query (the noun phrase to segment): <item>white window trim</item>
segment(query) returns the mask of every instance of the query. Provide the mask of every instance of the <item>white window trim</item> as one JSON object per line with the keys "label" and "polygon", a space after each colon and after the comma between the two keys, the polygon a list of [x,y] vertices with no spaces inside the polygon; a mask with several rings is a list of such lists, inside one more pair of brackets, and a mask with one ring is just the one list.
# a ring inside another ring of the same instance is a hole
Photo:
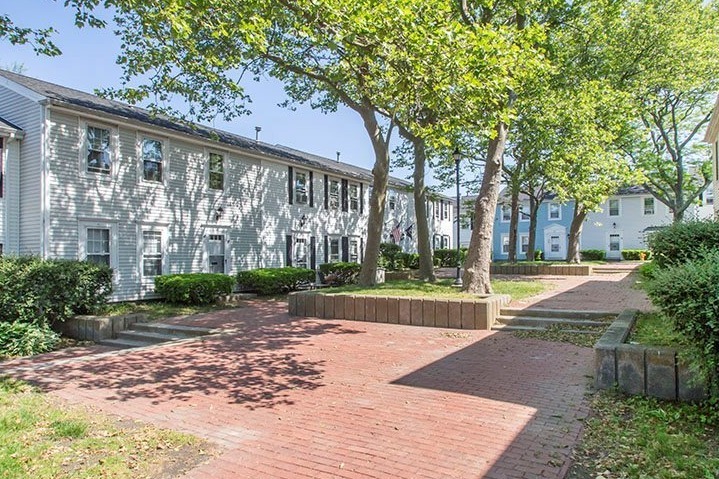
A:
{"label": "white window trim", "polygon": [[[79,131],[78,145],[79,157],[79,171],[81,176],[85,178],[98,178],[102,181],[110,181],[116,178],[118,173],[119,153],[119,127],[111,124],[87,120],[81,118],[78,125]],[[109,174],[90,172],[87,169],[87,128],[90,127],[109,130],[110,134],[110,157],[111,164]]]}
{"label": "white window trim", "polygon": [[398,202],[398,196],[394,191],[390,191],[387,196],[388,200],[388,210],[393,211],[397,210]]}
{"label": "white window trim", "polygon": [[[309,206],[310,202],[310,193],[313,188],[310,185],[310,171],[303,169],[293,169],[293,179],[292,177],[293,184],[292,195],[293,193],[293,205]],[[302,202],[298,201],[298,197],[297,194],[299,190],[297,188],[297,179],[299,174],[303,174],[305,177],[305,191],[306,201]]]}
{"label": "white window trim", "polygon": [[[329,177],[327,185],[328,185],[328,209],[332,211],[340,211],[342,206],[342,183],[340,178],[334,177]],[[334,206],[332,203],[332,196],[331,191],[333,182],[336,182],[337,186],[337,197],[336,195],[337,202]]]}
{"label": "white window trim", "polygon": [[[608,217],[612,218],[616,218],[621,217],[622,211],[622,203],[620,198],[611,198],[607,200],[607,213]],[[611,212],[611,205],[610,201],[617,201],[618,207],[618,214],[616,215],[612,215]]]}
{"label": "white window trim", "polygon": [[137,233],[137,260],[136,265],[138,269],[138,276],[142,283],[154,283],[154,278],[157,276],[145,276],[144,273],[143,262],[144,244],[143,231],[156,231],[161,233],[162,263],[162,275],[165,275],[169,273],[168,235],[168,229],[167,225],[162,225],[150,223],[143,223],[138,224]]}
{"label": "white window trim", "polygon": [[[347,189],[348,211],[353,212],[360,212],[360,203],[362,200],[360,193],[360,184],[355,182],[349,182]],[[351,193],[353,189],[353,186],[356,190],[357,195],[356,198],[356,208],[352,208],[352,203],[353,197]]]}
{"label": "white window trim", "polygon": [[[169,170],[169,139],[160,137],[143,131],[138,131],[136,138],[136,153],[138,161],[138,179],[140,183],[150,186],[168,186]],[[161,181],[152,181],[144,179],[144,160],[142,154],[142,145],[145,139],[159,141],[162,146],[162,170]]]}
{"label": "white window trim", "polygon": [[[621,258],[621,252],[623,248],[623,236],[620,230],[614,230],[607,233],[606,238],[606,252],[610,254],[615,254]],[[619,237],[619,249],[615,252],[611,250],[611,236],[615,235]]]}
{"label": "white window trim", "polygon": [[529,210],[529,204],[527,203],[523,203],[523,202],[519,204],[519,222],[529,222],[530,220],[530,216],[527,210]]}
{"label": "white window trim", "polygon": [[296,249],[298,244],[298,240],[303,240],[305,245],[306,261],[306,268],[310,268],[311,263],[310,238],[309,233],[304,232],[300,233],[292,233],[292,267],[299,267],[297,261]]}
{"label": "white window trim", "polygon": [[78,222],[78,260],[86,260],[87,254],[87,229],[108,229],[110,232],[110,266],[113,270],[113,276],[116,276],[116,272],[119,264],[118,231],[117,223],[104,221],[83,220]]}
{"label": "white window trim", "polygon": [[527,242],[527,247],[529,243],[529,234],[519,234],[519,246],[518,253],[521,254],[525,254],[528,252],[526,251],[522,251],[523,241],[522,243],[523,238],[526,238]]}
{"label": "white window trim", "polygon": [[[561,203],[551,202],[549,203],[548,204],[548,221],[561,221],[562,217],[562,212]],[[551,209],[553,205],[556,205],[558,212],[558,217],[554,218],[551,215]]]}
{"label": "white window trim", "polygon": [[[656,214],[656,201],[654,197],[643,197],[642,200],[642,208],[643,216],[652,216]],[[648,200],[652,200],[652,211],[651,213],[647,213],[646,208],[646,204],[644,203]]]}
{"label": "white window trim", "polygon": [[[227,188],[228,182],[227,180],[228,176],[228,152],[223,150],[205,148],[203,152],[204,186],[204,190],[206,193],[217,194],[223,194]],[[210,153],[215,154],[222,155],[223,159],[223,189],[216,189],[210,188]]]}
{"label": "white window trim", "polygon": [[[500,239],[500,253],[499,251],[500,256],[508,256],[509,250],[509,234],[501,234]],[[507,251],[504,251],[504,246],[506,242],[507,246]]]}
{"label": "white window trim", "polygon": [[357,254],[356,263],[360,263],[362,258],[361,245],[360,237],[356,236],[350,236],[348,239],[348,248],[349,248],[347,256],[349,262],[353,262],[352,255],[352,248],[353,244],[356,244],[357,250]]}
{"label": "white window trim", "polygon": [[[504,204],[500,204],[500,222],[503,223],[507,223],[511,222],[511,205]],[[505,208],[508,208],[510,212],[509,218],[505,219],[504,214]]]}
{"label": "white window trim", "polygon": [[[328,249],[327,256],[329,263],[338,262],[342,262],[342,243],[341,236],[328,235],[328,240],[327,245]],[[331,245],[333,240],[336,240],[338,245],[338,255],[336,260],[333,260],[331,250],[332,252]]]}

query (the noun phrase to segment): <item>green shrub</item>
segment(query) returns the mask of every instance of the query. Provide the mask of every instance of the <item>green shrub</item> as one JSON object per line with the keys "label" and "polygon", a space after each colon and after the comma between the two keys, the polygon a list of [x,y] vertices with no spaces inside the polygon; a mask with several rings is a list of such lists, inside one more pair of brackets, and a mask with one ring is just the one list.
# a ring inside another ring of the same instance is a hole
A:
{"label": "green shrub", "polygon": [[297,290],[302,285],[314,282],[315,278],[315,271],[306,268],[286,267],[281,268],[264,268],[247,271],[242,271],[237,274],[237,283],[243,288],[250,291],[254,291],[261,295],[268,295],[285,293]]}
{"label": "green shrub", "polygon": [[702,258],[689,261],[682,265],[658,269],[654,274],[654,278],[647,284],[647,292],[651,299],[673,322],[677,331],[684,335],[699,351],[694,356],[709,384],[713,384],[715,394],[719,393],[717,381],[719,370],[719,251],[712,251]]}
{"label": "green shrub", "polygon": [[652,280],[659,268],[654,261],[651,261],[641,264],[638,269],[638,272],[641,278],[645,280]]}
{"label": "green shrub", "polygon": [[45,260],[35,257],[0,257],[0,322],[19,322],[51,325],[57,322],[62,322],[77,314],[90,314],[104,306],[112,290],[112,270],[106,266],[83,261],[69,260]]}
{"label": "green shrub", "polygon": [[324,282],[332,286],[341,286],[347,284],[355,284],[361,268],[361,264],[346,262],[336,262],[334,263],[328,263],[319,265],[320,272],[324,277]]}
{"label": "green shrub", "polygon": [[[458,255],[456,249],[436,249],[434,252],[434,262],[435,266],[442,267],[456,267],[458,264]],[[467,248],[460,248],[460,254],[459,259],[461,264],[463,264],[466,258],[467,254]]]}
{"label": "green shrub", "polygon": [[647,250],[635,249],[629,250],[622,250],[621,255],[624,260],[630,260],[637,261],[642,260],[647,260],[651,259],[651,251]]}
{"label": "green shrub", "polygon": [[581,260],[588,261],[602,261],[606,259],[606,254],[604,250],[592,249],[584,250],[580,251]]}
{"label": "green shrub", "polygon": [[419,254],[415,253],[405,253],[403,252],[398,255],[400,261],[403,269],[419,269]]}
{"label": "green shrub", "polygon": [[380,246],[380,254],[378,262],[378,266],[379,266],[391,271],[395,271],[403,268],[403,264],[401,260],[402,249],[399,245],[392,243],[382,243]]}
{"label": "green shrub", "polygon": [[213,303],[218,296],[230,294],[235,283],[235,278],[219,273],[195,273],[191,274],[179,274],[159,276],[155,278],[155,292],[164,297],[166,301],[173,303],[193,305],[203,305]]}
{"label": "green shrub", "polygon": [[673,224],[651,234],[647,240],[648,247],[652,252],[654,261],[661,267],[681,264],[701,257],[711,250],[719,249],[719,222],[711,221],[689,221]]}
{"label": "green shrub", "polygon": [[0,322],[0,358],[5,357],[25,356],[42,353],[52,350],[59,340],[59,335],[48,326],[44,324],[38,324],[18,322]]}
{"label": "green shrub", "polygon": [[534,260],[537,261],[543,261],[544,259],[544,254],[542,250],[540,249],[536,249],[534,252]]}

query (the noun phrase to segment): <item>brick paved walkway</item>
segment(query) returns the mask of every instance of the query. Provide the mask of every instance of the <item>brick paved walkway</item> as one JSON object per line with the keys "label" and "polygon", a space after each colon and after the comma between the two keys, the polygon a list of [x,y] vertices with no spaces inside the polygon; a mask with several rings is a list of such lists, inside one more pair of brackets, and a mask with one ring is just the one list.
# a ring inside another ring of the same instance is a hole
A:
{"label": "brick paved walkway", "polygon": [[187,318],[177,322],[231,328],[234,332],[195,341],[112,354],[105,353],[82,360],[67,359],[11,373],[36,383],[69,401],[90,404],[109,412],[202,436],[223,447],[220,455],[190,473],[187,478],[563,478],[572,446],[577,440],[586,411],[584,400],[593,351],[566,344],[517,339],[508,334],[341,321],[289,320],[285,303],[254,303],[240,309]]}

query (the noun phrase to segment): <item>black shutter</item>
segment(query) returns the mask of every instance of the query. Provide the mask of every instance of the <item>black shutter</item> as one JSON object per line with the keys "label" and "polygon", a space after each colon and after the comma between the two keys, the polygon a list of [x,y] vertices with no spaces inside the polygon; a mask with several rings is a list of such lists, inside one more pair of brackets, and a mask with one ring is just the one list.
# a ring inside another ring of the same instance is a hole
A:
{"label": "black shutter", "polygon": [[329,239],[327,235],[325,235],[324,238],[324,264],[329,263]]}
{"label": "black shutter", "polygon": [[362,236],[360,239],[360,263],[363,263],[364,259],[364,239]]}
{"label": "black shutter", "polygon": [[342,240],[342,261],[344,262],[348,262],[349,260],[349,238],[343,235]]}
{"label": "black shutter", "polygon": [[314,236],[310,237],[310,269],[315,270],[316,268],[316,239]]}
{"label": "black shutter", "polygon": [[324,208],[328,210],[329,185],[329,182],[328,175],[324,175]]}
{"label": "black shutter", "polygon": [[292,237],[291,235],[286,235],[286,266],[292,266],[292,253],[293,247],[292,249],[293,244]]}
{"label": "black shutter", "polygon": [[309,173],[309,205],[310,207],[314,207],[314,198],[313,177],[313,173],[311,170]]}
{"label": "black shutter", "polygon": [[359,203],[359,208],[360,214],[364,214],[364,200],[363,187],[363,183],[360,183]]}
{"label": "black shutter", "polygon": [[346,212],[347,210],[348,212],[348,180],[344,179],[343,179],[341,183],[341,203],[342,211]]}
{"label": "black shutter", "polygon": [[294,195],[293,186],[293,167],[289,166],[288,169],[288,198],[289,204],[293,204]]}

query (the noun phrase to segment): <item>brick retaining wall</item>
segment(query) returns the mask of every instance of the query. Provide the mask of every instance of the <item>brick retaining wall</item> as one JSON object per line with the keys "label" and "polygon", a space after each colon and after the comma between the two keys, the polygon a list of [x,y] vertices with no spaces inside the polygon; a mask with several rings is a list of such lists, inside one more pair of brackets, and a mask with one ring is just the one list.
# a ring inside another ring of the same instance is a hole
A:
{"label": "brick retaining wall", "polygon": [[340,294],[333,294],[311,291],[289,293],[288,298],[290,316],[315,317],[326,319],[340,319],[462,329],[475,329],[490,330],[502,307],[510,302],[509,295],[492,295],[482,296],[475,299],[447,299],[394,297]]}
{"label": "brick retaining wall", "polygon": [[593,269],[591,265],[572,265],[568,264],[560,265],[530,265],[492,264],[490,268],[490,274],[521,275],[550,275],[573,276],[587,276],[592,275]]}
{"label": "brick retaining wall", "polygon": [[706,389],[701,383],[697,382],[689,368],[678,356],[676,350],[669,348],[655,347],[624,343],[636,321],[637,310],[627,310],[621,313],[595,345],[595,384],[597,389],[609,389],[616,386],[623,392],[633,395],[644,395],[669,400],[698,401],[706,398]]}

